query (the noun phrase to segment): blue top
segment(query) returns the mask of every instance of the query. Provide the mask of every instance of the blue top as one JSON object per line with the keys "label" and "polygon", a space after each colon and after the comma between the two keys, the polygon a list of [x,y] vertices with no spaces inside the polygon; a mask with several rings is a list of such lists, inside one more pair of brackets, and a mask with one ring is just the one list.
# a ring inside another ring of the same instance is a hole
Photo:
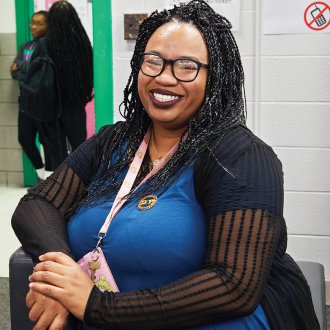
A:
{"label": "blue top", "polygon": [[[138,210],[138,200],[128,200],[113,220],[103,243],[103,250],[120,291],[124,292],[148,288],[155,288],[176,280],[194,272],[202,268],[206,250],[207,236],[206,219],[202,208],[196,199],[193,176],[193,166],[189,166],[182,174],[162,195],[158,196],[157,202],[152,208],[143,211]],[[112,203],[104,202],[103,204],[93,207],[81,208],[68,224],[68,236],[70,248],[77,260],[87,253],[94,249],[98,240],[98,233],[104,222],[106,217],[110,210]],[[196,329],[270,329],[265,315],[260,304],[253,314],[228,321],[196,328]],[[94,329],[85,325],[84,329]]]}

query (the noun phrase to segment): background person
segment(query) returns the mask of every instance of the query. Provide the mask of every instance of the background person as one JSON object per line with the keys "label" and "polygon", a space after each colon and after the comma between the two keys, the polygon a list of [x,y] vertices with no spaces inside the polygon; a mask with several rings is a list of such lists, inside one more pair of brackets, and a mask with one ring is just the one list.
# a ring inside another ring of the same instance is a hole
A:
{"label": "background person", "polygon": [[[61,145],[66,146],[66,139],[68,140],[71,150],[75,150],[81,143],[85,141],[87,136],[85,107],[88,102],[92,100],[93,94],[93,60],[91,43],[74,7],[68,1],[57,1],[50,7],[48,19],[48,32],[46,37],[48,48],[48,53],[55,63],[59,82],[59,86],[62,104],[61,113],[59,121],[61,140]],[[48,131],[55,135],[56,133],[56,127],[49,127]],[[57,167],[64,159],[63,157],[57,161]],[[67,155],[67,147],[62,154]]]}
{"label": "background person", "polygon": [[[28,304],[35,316],[36,301],[31,296],[34,292],[48,296],[85,323],[83,328],[165,329],[319,329],[308,286],[298,266],[285,252],[287,239],[286,227],[283,215],[283,176],[281,164],[272,149],[245,127],[244,75],[239,53],[227,20],[213,11],[204,1],[195,0],[185,5],[152,14],[142,23],[131,63],[132,72],[124,93],[123,112],[126,121],[104,128],[68,158],[53,175],[24,198],[13,215],[13,226],[26,251],[37,261],[41,253],[40,261],[30,279],[31,283]],[[150,136],[147,153],[134,183],[134,187],[168,155],[169,150],[178,144],[178,148],[165,166],[143,184],[128,194],[128,199],[115,217],[103,242],[103,248],[121,293],[101,292],[71,257],[77,260],[96,246],[99,231],[137,151],[147,131]]]}
{"label": "background person", "polygon": [[[46,169],[48,171],[52,171],[51,165],[48,160],[50,156],[44,139],[42,123],[41,122],[31,118],[27,115],[19,102],[18,123],[18,140],[24,151],[35,168],[38,176],[39,180],[43,180],[45,177],[45,167],[41,155],[37,146],[36,145],[36,137],[38,132],[40,142],[44,146]],[[48,13],[45,11],[40,11],[33,14],[30,23],[30,29],[33,39],[34,40],[26,42],[22,45],[13,63],[9,69],[13,79],[20,81],[23,81],[26,75],[30,62],[38,53],[38,47],[39,39],[45,36],[47,29],[47,17]]]}

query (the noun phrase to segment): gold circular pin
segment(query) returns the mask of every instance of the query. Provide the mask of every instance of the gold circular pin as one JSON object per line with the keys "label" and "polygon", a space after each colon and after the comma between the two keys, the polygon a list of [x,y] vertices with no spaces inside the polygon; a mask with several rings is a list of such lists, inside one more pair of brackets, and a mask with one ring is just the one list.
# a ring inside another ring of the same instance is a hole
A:
{"label": "gold circular pin", "polygon": [[148,195],[144,197],[139,201],[137,206],[138,210],[143,211],[148,210],[154,206],[156,204],[157,200],[157,196],[153,195]]}

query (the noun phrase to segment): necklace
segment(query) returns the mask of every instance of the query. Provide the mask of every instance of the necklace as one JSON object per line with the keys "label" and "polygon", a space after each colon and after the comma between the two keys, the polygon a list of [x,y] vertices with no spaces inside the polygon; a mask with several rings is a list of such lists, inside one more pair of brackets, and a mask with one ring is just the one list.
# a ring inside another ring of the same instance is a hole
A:
{"label": "necklace", "polygon": [[[153,141],[153,131],[152,129],[150,143],[153,150],[157,158],[155,160],[151,161],[151,164],[152,168],[156,167],[165,156],[159,156],[159,154]],[[180,136],[177,142],[176,143],[181,139],[181,136]]]}
{"label": "necklace", "polygon": [[164,156],[159,156],[159,155],[154,145],[153,141],[152,137],[153,139],[153,135],[152,133],[151,144],[151,145],[155,153],[157,158],[156,159],[152,161],[152,166],[154,167],[158,165],[160,161],[163,157]]}

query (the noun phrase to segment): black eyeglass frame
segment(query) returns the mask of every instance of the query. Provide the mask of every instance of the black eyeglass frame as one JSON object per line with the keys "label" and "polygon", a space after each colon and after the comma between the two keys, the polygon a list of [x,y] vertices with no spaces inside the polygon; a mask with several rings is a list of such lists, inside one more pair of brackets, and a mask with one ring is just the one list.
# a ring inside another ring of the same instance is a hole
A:
{"label": "black eyeglass frame", "polygon": [[36,22],[32,20],[29,22],[29,26],[32,27],[34,25],[38,26],[39,27],[45,26],[47,23],[48,22],[41,23],[43,22]]}
{"label": "black eyeglass frame", "polygon": [[[209,64],[205,64],[200,62],[199,61],[188,58],[178,58],[174,60],[172,60],[164,58],[158,54],[152,53],[141,53],[140,56],[140,69],[143,74],[150,77],[157,77],[162,74],[165,69],[166,65],[171,65],[171,67],[172,75],[179,81],[186,82],[190,82],[194,81],[197,77],[199,73],[201,67],[207,68],[208,69],[209,68]],[[190,80],[184,80],[177,78],[177,77],[174,72],[174,66],[175,62],[181,60],[188,60],[193,62],[197,65],[198,69],[196,70],[196,74],[194,78]],[[151,55],[156,56],[162,59],[163,63],[163,66],[160,72],[156,75],[151,75],[147,74],[142,70],[143,60],[145,55]]]}

